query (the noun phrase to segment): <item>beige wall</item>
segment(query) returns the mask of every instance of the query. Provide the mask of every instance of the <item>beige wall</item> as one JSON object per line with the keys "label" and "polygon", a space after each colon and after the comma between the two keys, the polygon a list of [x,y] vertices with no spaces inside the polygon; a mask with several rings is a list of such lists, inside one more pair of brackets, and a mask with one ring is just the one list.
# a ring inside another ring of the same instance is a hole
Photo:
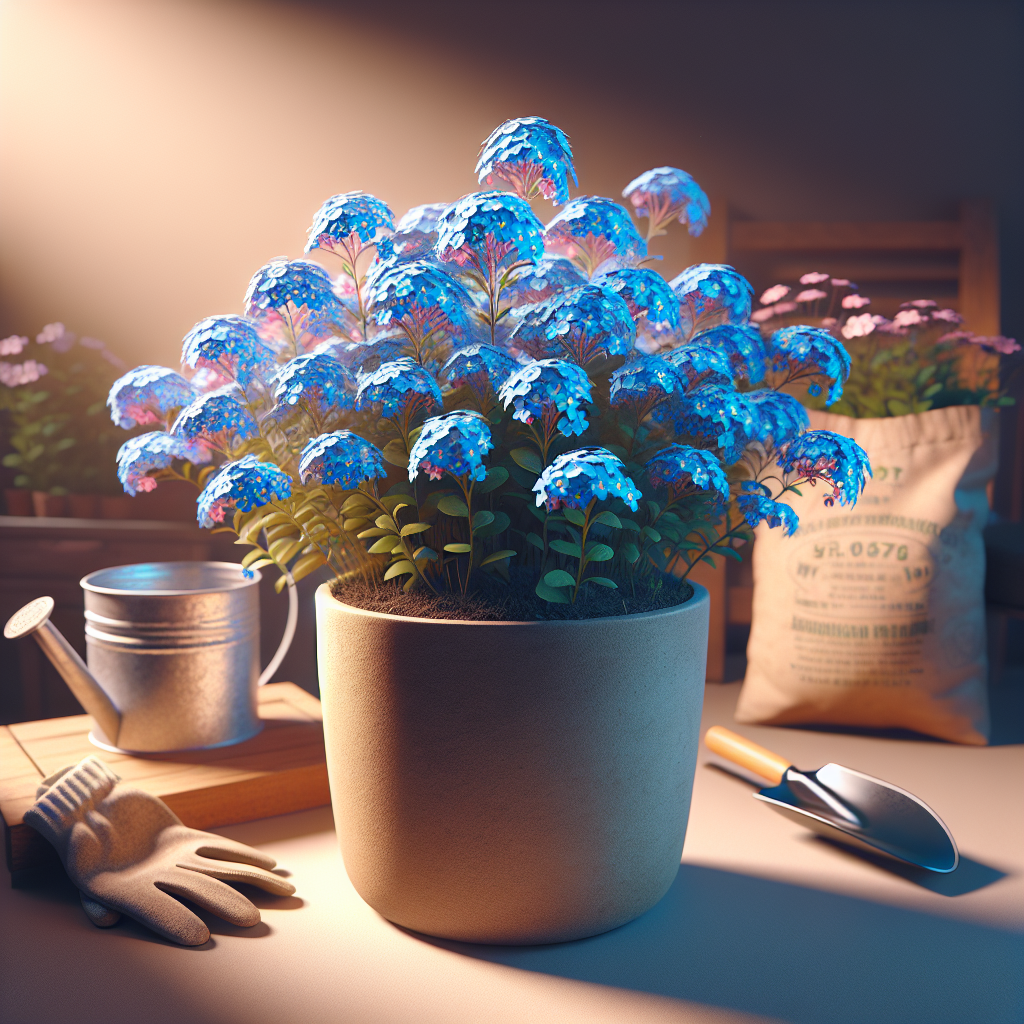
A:
{"label": "beige wall", "polygon": [[[413,204],[452,199],[476,187],[472,171],[480,140],[505,117],[538,112],[559,123],[572,137],[584,192],[617,196],[629,178],[655,164],[672,163],[699,173],[693,149],[622,105],[584,89],[575,94],[540,75],[494,74],[487,58],[445,53],[337,13],[259,3],[204,3],[181,0],[0,0],[0,330],[33,333],[45,322],[61,319],[73,330],[102,338],[128,361],[177,365],[181,337],[194,322],[208,314],[239,311],[248,278],[259,265],[276,255],[300,256],[312,214],[330,194],[361,188],[385,198],[398,216]],[[661,268],[670,276],[700,255],[680,229]],[[553,208],[537,206],[543,220]]]}

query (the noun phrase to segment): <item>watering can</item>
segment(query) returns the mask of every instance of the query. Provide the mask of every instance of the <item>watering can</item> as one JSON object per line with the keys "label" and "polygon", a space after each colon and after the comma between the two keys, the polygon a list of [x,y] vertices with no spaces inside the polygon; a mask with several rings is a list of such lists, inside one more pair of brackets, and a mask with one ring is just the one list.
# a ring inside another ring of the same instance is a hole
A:
{"label": "watering can", "polygon": [[89,740],[103,749],[132,754],[207,749],[239,743],[257,734],[262,726],[257,714],[256,688],[272,678],[292,643],[297,619],[297,597],[293,580],[288,576],[289,610],[284,636],[265,672],[259,673],[259,570],[246,576],[238,563],[208,562],[141,563],[98,570],[81,579],[85,600],[87,665],[49,619],[55,603],[51,597],[39,597],[16,612],[5,625],[4,637],[13,639],[32,634],[96,725]]}

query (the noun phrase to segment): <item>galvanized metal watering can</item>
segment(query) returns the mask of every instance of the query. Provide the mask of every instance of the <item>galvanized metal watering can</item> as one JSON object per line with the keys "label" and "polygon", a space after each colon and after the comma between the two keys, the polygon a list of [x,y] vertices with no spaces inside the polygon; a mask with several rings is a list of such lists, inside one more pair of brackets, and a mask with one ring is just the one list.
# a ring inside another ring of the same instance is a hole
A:
{"label": "galvanized metal watering can", "polygon": [[83,578],[88,666],[49,620],[54,604],[51,597],[42,597],[21,608],[6,624],[3,635],[10,639],[32,634],[98,727],[89,736],[98,747],[129,753],[152,753],[202,749],[231,745],[252,737],[262,729],[256,706],[256,688],[271,679],[291,645],[297,618],[297,598],[293,581],[289,578],[289,611],[284,636],[274,657],[261,675],[259,669],[259,570],[247,577],[239,564],[223,562],[167,562],[127,565],[96,571]]}

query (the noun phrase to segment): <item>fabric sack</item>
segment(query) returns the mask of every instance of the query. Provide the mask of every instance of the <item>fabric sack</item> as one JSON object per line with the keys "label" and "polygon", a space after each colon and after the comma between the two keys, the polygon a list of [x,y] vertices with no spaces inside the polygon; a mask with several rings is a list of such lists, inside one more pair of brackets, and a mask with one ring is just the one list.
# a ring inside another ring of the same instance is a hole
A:
{"label": "fabric sack", "polygon": [[811,411],[811,428],[832,430],[856,440],[868,453],[874,473],[857,505],[825,507],[820,487],[785,496],[800,515],[800,526],[791,538],[778,529],[758,528],[752,557],[754,589],[747,672],[735,715],[737,722],[784,725],[825,724],[881,728],[901,727],[959,743],[986,745],[989,732],[984,603],[984,530],[989,510],[987,490],[997,465],[996,414],[975,406],[956,406],[892,418],[858,419]]}

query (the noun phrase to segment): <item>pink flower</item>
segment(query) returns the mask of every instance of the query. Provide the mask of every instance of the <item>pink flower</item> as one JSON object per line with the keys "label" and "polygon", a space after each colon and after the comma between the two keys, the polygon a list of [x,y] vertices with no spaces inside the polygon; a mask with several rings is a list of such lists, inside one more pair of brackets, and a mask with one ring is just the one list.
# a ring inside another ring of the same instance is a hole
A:
{"label": "pink flower", "polygon": [[937,303],[933,300],[920,299],[918,300],[913,300],[910,302],[901,304],[900,309],[909,309],[913,308],[920,309],[928,309],[936,307]]}
{"label": "pink flower", "polygon": [[848,279],[836,278],[831,278],[831,285],[836,288],[845,287],[855,287]]}
{"label": "pink flower", "polygon": [[784,315],[797,309],[797,303],[792,301],[787,301],[774,305],[773,310],[775,315]]}
{"label": "pink flower", "polygon": [[820,322],[820,327],[827,330],[833,328],[838,322],[836,318],[832,317],[824,317]]}
{"label": "pink flower", "polygon": [[937,309],[931,313],[932,320],[939,320],[954,324],[959,324],[963,322],[963,318],[955,311],[947,308],[948,309]]}
{"label": "pink flower", "polygon": [[972,332],[960,331],[955,331],[942,336],[939,340],[940,342],[955,341],[964,341],[1004,355],[1009,355],[1021,350],[1021,346],[1014,339],[1003,336],[983,336],[977,335]]}
{"label": "pink flower", "polygon": [[154,477],[147,476],[143,476],[136,481],[135,486],[137,491],[151,492],[157,487],[157,482]]}
{"label": "pink flower", "polygon": [[841,303],[843,309],[857,309],[862,308],[870,304],[871,300],[867,297],[855,294],[844,296]]}
{"label": "pink flower", "polygon": [[799,280],[799,284],[806,285],[819,284],[829,279],[830,275],[826,273],[816,272],[810,272],[802,276]]}
{"label": "pink flower", "polygon": [[0,340],[0,355],[8,356],[11,355],[19,355],[28,343],[28,338],[23,336],[12,335],[4,339]]}
{"label": "pink flower", "polygon": [[864,337],[872,333],[883,319],[879,316],[866,313],[852,316],[848,319],[841,329],[841,333],[847,340],[857,337]]}
{"label": "pink flower", "polygon": [[207,366],[199,369],[192,377],[190,382],[199,392],[206,393],[231,383],[231,379],[218,373],[214,368]]}
{"label": "pink flower", "polygon": [[823,298],[827,298],[827,293],[819,289],[808,289],[801,292],[796,295],[796,302],[809,302],[816,301]]}
{"label": "pink flower", "polygon": [[761,295],[760,299],[761,305],[770,305],[776,303],[787,295],[792,290],[787,286],[780,283],[769,288]]}
{"label": "pink flower", "polygon": [[894,325],[900,328],[920,325],[928,323],[928,319],[927,315],[924,316],[916,309],[911,308],[898,311],[893,320]]}
{"label": "pink flower", "polygon": [[752,322],[760,324],[772,318],[775,314],[774,308],[769,307],[763,309],[757,310],[752,313],[750,319]]}
{"label": "pink flower", "polygon": [[22,364],[12,364],[0,361],[0,382],[11,388],[35,382],[48,372],[48,367],[34,360],[28,360]]}
{"label": "pink flower", "polygon": [[61,340],[67,332],[64,324],[60,322],[56,322],[45,325],[36,338],[37,343],[42,344],[54,343]]}

